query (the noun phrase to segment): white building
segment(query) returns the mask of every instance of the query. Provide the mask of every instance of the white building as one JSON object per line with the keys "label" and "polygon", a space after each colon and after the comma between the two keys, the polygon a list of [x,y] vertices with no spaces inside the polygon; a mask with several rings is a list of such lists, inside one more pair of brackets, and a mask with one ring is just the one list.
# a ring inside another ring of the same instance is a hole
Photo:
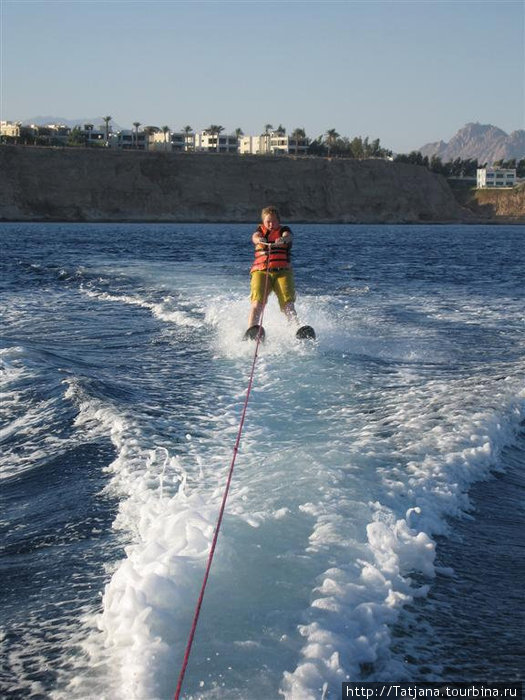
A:
{"label": "white building", "polygon": [[173,152],[189,152],[195,150],[195,134],[192,132],[168,132],[165,137],[164,132],[156,133],[150,138],[150,149],[155,150],[163,150]]}
{"label": "white building", "polygon": [[223,153],[239,153],[239,138],[235,135],[230,135],[211,133],[205,130],[195,134],[195,151],[201,151]]}
{"label": "white building", "polygon": [[20,136],[20,132],[21,122],[3,121],[3,119],[0,123],[0,136],[4,136],[13,138],[17,138]]}
{"label": "white building", "polygon": [[258,136],[243,136],[240,141],[240,147],[239,152],[243,154],[262,154],[277,155],[281,154],[302,155],[306,155],[310,141],[306,138],[297,138],[287,135],[281,131],[272,131]]}
{"label": "white building", "polygon": [[239,153],[244,154],[257,154],[261,153],[261,136],[242,136],[239,141]]}
{"label": "white building", "polygon": [[516,183],[516,169],[483,168],[477,168],[477,188],[504,187],[513,187]]}

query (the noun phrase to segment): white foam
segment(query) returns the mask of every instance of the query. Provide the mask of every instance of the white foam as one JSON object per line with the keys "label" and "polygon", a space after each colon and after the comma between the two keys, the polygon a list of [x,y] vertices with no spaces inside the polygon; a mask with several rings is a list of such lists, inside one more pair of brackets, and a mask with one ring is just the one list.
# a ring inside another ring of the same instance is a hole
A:
{"label": "white foam", "polygon": [[[203,562],[207,556],[218,512],[220,491],[217,487],[218,476],[212,468],[213,462],[227,465],[220,453],[209,461],[208,484],[201,467],[200,475],[205,483],[201,487],[187,487],[188,476],[180,459],[165,449],[147,449],[148,440],[132,415],[127,416],[110,404],[87,396],[79,382],[69,381],[67,397],[78,404],[77,429],[89,430],[91,435],[102,431],[110,435],[118,456],[107,468],[112,477],[106,490],[121,499],[114,527],[128,541],[125,558],[118,563],[103,593],[101,613],[83,621],[90,633],[79,643],[90,659],[89,665],[97,669],[96,676],[82,680],[77,676],[69,680],[65,692],[79,698],[96,692],[102,696],[148,698],[164,697],[172,691],[173,677],[164,670],[172,667],[175,650],[182,643],[181,630],[188,630],[190,608],[188,604],[199,588]],[[192,438],[186,435],[190,451]]]}
{"label": "white foam", "polygon": [[[32,468],[51,454],[55,456],[62,453],[74,443],[74,437],[61,437],[54,432],[56,426],[60,425],[64,412],[62,397],[53,393],[54,386],[45,375],[45,368],[31,352],[22,346],[15,346],[0,351],[3,390],[0,395],[0,418],[3,424],[0,430],[0,440],[3,446],[0,462],[0,480],[18,476]],[[48,397],[49,389],[52,395]]]}
{"label": "white foam", "polygon": [[[346,568],[329,569],[320,577],[321,585],[314,590],[309,617],[313,621],[299,628],[306,641],[301,651],[303,659],[292,673],[284,673],[282,692],[289,699],[318,697],[326,680],[334,687],[343,680],[355,680],[361,678],[361,664],[377,664],[378,671],[367,679],[384,679],[385,670],[402,678],[402,667],[390,654],[391,628],[403,606],[417,596],[426,595],[429,586],[412,583],[411,576],[414,572],[431,579],[436,575],[434,535],[447,532],[447,516],[458,515],[469,506],[467,490],[470,483],[487,477],[503,447],[511,441],[524,415],[524,391],[516,392],[516,381],[501,386],[499,392],[492,386],[481,387],[485,400],[490,399],[498,408],[473,413],[469,393],[481,389],[468,381],[452,388],[450,383],[428,387],[427,399],[433,398],[429,411],[425,404],[425,396],[410,390],[396,407],[397,419],[390,413],[391,425],[404,433],[404,440],[396,440],[410,456],[404,468],[382,469],[386,505],[379,502],[371,504],[373,516],[366,528],[367,536],[366,548],[358,572],[350,563],[358,557],[358,542],[347,541],[348,564]],[[320,517],[319,507],[305,506],[318,519],[312,535],[316,546],[338,544],[337,529],[332,530],[326,526],[326,512]],[[402,518],[396,518],[395,513],[407,502],[413,504]],[[443,424],[437,426],[435,412],[439,405]],[[336,522],[340,510],[336,506],[328,522]],[[398,481],[392,481],[392,472],[397,472]],[[400,457],[392,452],[392,463]]]}
{"label": "white foam", "polygon": [[[448,349],[434,346],[434,331],[410,334],[402,324],[383,329],[383,318],[369,320],[368,289],[358,310],[323,297],[299,299],[299,316],[318,330],[319,342],[306,346],[298,344],[272,298],[265,316],[267,339],[260,352],[251,402],[214,578],[218,592],[208,597],[209,628],[206,620],[187,683],[189,693],[204,698],[218,696],[224,683],[224,697],[245,697],[255,671],[227,674],[228,667],[252,668],[256,655],[264,656],[259,673],[273,690],[292,700],[314,698],[339,690],[341,681],[361,678],[364,665],[403,674],[391,648],[391,631],[403,608],[416,597],[425,596],[437,572],[435,535],[447,533],[447,519],[468,510],[468,485],[488,476],[502,447],[511,441],[524,412],[523,380],[518,366],[499,383],[479,373],[467,378],[452,373],[441,379],[420,369],[425,362],[439,364]],[[213,385],[213,372],[222,373],[221,394],[210,396],[205,417],[208,428],[172,450],[158,449],[138,416],[83,396],[75,383],[68,397],[78,402],[77,428],[109,433],[117,452],[108,489],[121,499],[115,525],[127,546],[103,593],[101,613],[85,622],[90,631],[82,643],[94,673],[71,678],[66,692],[74,696],[161,698],[172,694],[218,510],[254,346],[241,340],[249,308],[244,290],[236,288],[209,296],[204,321],[214,330],[212,371],[206,389]],[[143,298],[95,294],[98,299],[135,304],[156,313],[156,306]],[[225,613],[222,592],[235,589],[234,614]]]}
{"label": "white foam", "polygon": [[179,303],[175,298],[167,296],[160,302],[154,302],[140,296],[136,296],[125,294],[120,294],[98,291],[84,287],[83,292],[89,297],[100,300],[110,302],[121,303],[146,309],[150,311],[152,315],[160,320],[180,326],[197,327],[202,325],[201,320],[183,309],[177,308]]}

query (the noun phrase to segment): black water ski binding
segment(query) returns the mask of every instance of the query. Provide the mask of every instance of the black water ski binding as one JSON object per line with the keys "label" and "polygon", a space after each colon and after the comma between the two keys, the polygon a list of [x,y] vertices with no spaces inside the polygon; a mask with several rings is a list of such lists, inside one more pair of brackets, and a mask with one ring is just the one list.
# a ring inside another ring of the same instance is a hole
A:
{"label": "black water ski binding", "polygon": [[243,340],[256,340],[259,335],[259,328],[260,330],[260,338],[263,342],[265,338],[265,332],[264,327],[257,325],[253,325],[246,331],[243,337]]}
{"label": "black water ski binding", "polygon": [[296,333],[296,338],[303,340],[315,340],[316,336],[314,328],[308,325],[304,325],[299,328]]}

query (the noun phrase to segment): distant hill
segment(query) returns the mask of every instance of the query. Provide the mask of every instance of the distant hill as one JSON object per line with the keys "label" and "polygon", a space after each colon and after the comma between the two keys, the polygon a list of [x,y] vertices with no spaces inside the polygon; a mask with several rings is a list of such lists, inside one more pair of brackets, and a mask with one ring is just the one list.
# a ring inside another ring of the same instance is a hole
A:
{"label": "distant hill", "polygon": [[502,159],[507,160],[515,158],[519,160],[525,158],[525,130],[514,130],[510,135],[495,126],[476,123],[468,123],[454,135],[448,143],[441,141],[427,144],[418,149],[423,156],[431,157],[435,155],[440,157],[443,162],[453,161],[457,158],[466,159],[478,159],[479,164],[487,162],[489,164]]}

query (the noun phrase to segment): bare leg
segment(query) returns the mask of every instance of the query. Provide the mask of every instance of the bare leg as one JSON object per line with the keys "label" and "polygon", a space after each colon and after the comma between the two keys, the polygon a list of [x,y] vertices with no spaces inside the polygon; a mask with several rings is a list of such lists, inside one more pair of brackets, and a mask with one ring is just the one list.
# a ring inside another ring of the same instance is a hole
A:
{"label": "bare leg", "polygon": [[254,325],[258,325],[259,321],[263,307],[262,303],[258,301],[251,302],[251,307],[248,324],[248,329]]}
{"label": "bare leg", "polygon": [[297,315],[294,304],[293,302],[288,302],[282,309],[286,316],[288,321],[299,325],[299,321]]}

